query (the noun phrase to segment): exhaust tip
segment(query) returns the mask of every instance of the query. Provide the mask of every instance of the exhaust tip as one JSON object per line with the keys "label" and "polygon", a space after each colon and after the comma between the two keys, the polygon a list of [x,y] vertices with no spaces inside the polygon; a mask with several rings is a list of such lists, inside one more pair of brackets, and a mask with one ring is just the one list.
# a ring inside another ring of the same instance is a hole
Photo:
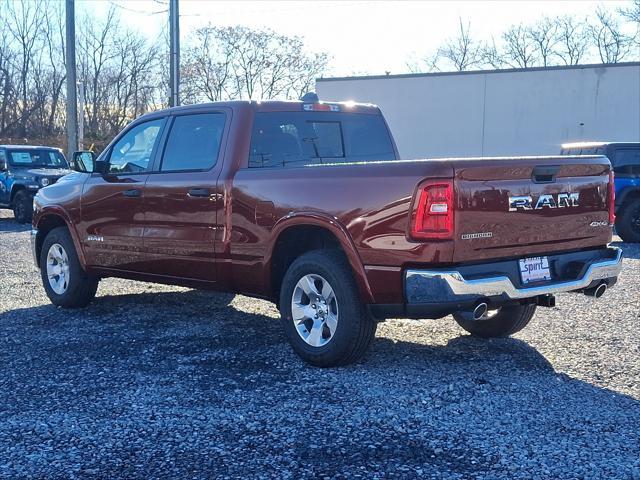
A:
{"label": "exhaust tip", "polygon": [[488,307],[487,303],[483,302],[482,302],[477,305],[473,311],[473,318],[474,320],[478,320],[482,318],[487,312],[488,311]]}
{"label": "exhaust tip", "polygon": [[595,288],[594,295],[595,298],[599,298],[606,292],[607,288],[607,287],[606,283],[602,283]]}
{"label": "exhaust tip", "polygon": [[606,291],[608,287],[606,282],[601,283],[595,287],[594,287],[584,291],[585,295],[590,296],[595,298],[599,298],[603,296]]}

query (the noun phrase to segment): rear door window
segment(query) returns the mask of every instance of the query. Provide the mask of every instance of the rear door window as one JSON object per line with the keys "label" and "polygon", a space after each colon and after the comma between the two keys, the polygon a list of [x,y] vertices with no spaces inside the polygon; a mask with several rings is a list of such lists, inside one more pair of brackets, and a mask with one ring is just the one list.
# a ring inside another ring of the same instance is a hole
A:
{"label": "rear door window", "polygon": [[332,163],[341,163],[358,161],[395,160],[396,156],[388,130],[381,116],[377,115],[325,112],[259,112],[255,116],[250,149],[249,168],[280,167],[290,167]]}

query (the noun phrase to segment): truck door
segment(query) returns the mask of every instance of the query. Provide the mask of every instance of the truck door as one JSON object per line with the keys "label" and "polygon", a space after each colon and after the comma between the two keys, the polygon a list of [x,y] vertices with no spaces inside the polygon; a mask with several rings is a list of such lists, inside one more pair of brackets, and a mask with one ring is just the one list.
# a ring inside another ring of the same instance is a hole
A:
{"label": "truck door", "polygon": [[88,264],[96,266],[131,271],[144,271],[145,259],[143,244],[144,213],[143,208],[145,183],[156,152],[165,122],[165,118],[159,118],[134,125],[122,133],[119,139],[101,159],[109,160],[109,170],[103,174],[94,173],[85,183],[81,201],[81,221],[78,226],[78,230]]}
{"label": "truck door", "polygon": [[212,282],[216,280],[215,252],[214,248],[217,230],[216,211],[222,199],[221,191],[218,191],[217,180],[222,166],[223,146],[230,111],[218,109],[206,110],[198,109],[197,112],[177,115],[172,118],[163,148],[152,173],[147,180],[145,188],[145,212],[144,247],[149,256],[147,272],[189,279]]}

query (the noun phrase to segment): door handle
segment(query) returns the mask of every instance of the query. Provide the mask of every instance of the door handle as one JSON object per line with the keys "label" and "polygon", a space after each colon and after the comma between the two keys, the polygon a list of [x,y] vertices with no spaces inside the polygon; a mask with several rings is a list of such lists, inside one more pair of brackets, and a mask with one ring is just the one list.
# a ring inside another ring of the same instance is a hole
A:
{"label": "door handle", "polygon": [[209,197],[210,191],[209,193],[209,189],[205,188],[193,188],[188,191],[187,196],[190,197]]}
{"label": "door handle", "polygon": [[535,166],[532,171],[532,181],[535,183],[554,183],[556,180],[556,176],[562,167],[559,166]]}
{"label": "door handle", "polygon": [[141,194],[141,190],[137,189],[129,189],[131,190],[126,190],[122,192],[123,196],[128,197],[141,197],[142,193]]}

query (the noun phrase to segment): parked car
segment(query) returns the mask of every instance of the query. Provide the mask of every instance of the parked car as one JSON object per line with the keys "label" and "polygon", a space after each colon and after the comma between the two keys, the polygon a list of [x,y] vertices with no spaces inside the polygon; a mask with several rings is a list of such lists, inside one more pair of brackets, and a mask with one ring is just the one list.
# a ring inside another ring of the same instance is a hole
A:
{"label": "parked car", "polygon": [[100,278],[118,277],[244,294],[273,301],[281,311],[283,329],[294,350],[307,362],[320,366],[344,365],[360,358],[374,337],[378,320],[389,318],[441,318],[450,314],[469,333],[485,338],[513,334],[528,324],[538,306],[554,306],[556,292],[575,291],[598,297],[615,282],[621,266],[621,250],[608,246],[612,235],[614,195],[610,163],[605,156],[400,160],[387,124],[376,105],[319,102],[313,94],[300,101],[229,102],[179,107],[148,114],[132,122],[95,160],[88,151],[73,154],[79,169],[36,195],[32,235],[33,251],[47,295],[56,306],[83,307],[94,298]]}
{"label": "parked car", "polygon": [[611,142],[607,143],[603,142],[591,143],[574,143],[562,145],[561,154],[566,155],[604,155],[608,157],[613,166],[615,174],[616,200],[616,218],[615,225],[616,231],[625,242],[640,243],[640,142]]}
{"label": "parked car", "polygon": [[30,223],[32,218],[32,201],[35,194],[40,188],[53,184],[60,178],[70,172],[68,163],[60,150],[52,147],[18,145],[0,145],[0,208],[12,209],[16,220],[20,223]]}

